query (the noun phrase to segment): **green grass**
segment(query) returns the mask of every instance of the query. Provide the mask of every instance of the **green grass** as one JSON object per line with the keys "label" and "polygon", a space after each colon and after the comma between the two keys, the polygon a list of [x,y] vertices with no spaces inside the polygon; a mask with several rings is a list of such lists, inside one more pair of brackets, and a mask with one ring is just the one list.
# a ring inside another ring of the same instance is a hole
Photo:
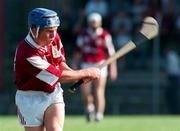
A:
{"label": "green grass", "polygon": [[[135,116],[129,115],[131,116],[105,116],[105,119],[101,122],[96,122],[88,123],[86,122],[84,117],[82,116],[66,116],[64,131],[180,131],[180,116],[142,116],[144,115],[139,116]],[[17,120],[16,116],[0,116],[0,131],[23,131],[23,129],[19,124]]]}

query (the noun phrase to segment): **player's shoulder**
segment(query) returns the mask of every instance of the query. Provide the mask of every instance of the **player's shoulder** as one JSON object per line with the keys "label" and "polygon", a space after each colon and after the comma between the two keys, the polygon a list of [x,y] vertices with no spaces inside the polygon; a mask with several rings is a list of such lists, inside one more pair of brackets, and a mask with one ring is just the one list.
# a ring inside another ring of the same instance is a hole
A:
{"label": "player's shoulder", "polygon": [[106,35],[110,35],[109,31],[105,28],[102,28],[102,34]]}
{"label": "player's shoulder", "polygon": [[17,48],[17,54],[18,54],[22,57],[28,57],[32,56],[36,54],[38,54],[39,50],[31,45],[29,44],[28,43],[25,39],[23,40],[19,43],[19,44]]}
{"label": "player's shoulder", "polygon": [[24,39],[20,41],[17,48],[19,51],[24,51],[25,52],[29,50],[31,50],[31,49],[28,43],[25,39]]}

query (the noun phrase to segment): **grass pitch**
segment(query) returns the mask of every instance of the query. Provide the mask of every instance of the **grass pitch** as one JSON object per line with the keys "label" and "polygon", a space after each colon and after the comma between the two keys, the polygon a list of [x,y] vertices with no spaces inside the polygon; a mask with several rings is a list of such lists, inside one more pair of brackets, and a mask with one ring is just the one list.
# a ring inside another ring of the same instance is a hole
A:
{"label": "grass pitch", "polygon": [[[66,116],[65,122],[64,131],[180,131],[180,116],[142,116],[144,115],[139,116],[135,116],[129,115],[131,116],[105,116],[105,119],[101,122],[97,122],[87,123],[84,117],[85,116]],[[0,116],[0,131],[23,131],[23,129],[19,124],[16,116]]]}

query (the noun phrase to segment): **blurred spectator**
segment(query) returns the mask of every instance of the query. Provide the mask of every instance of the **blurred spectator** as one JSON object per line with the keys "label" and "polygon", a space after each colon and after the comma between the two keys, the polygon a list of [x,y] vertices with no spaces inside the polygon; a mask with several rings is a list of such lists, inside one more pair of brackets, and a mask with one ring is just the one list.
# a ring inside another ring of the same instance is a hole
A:
{"label": "blurred spectator", "polygon": [[108,28],[109,28],[110,16],[109,18],[109,13],[108,9],[109,11],[109,6],[106,0],[89,0],[86,5],[85,8],[85,10],[86,16],[90,14],[91,13],[95,12],[99,13],[102,17],[103,21],[103,27]]}
{"label": "blurred spectator", "polygon": [[147,0],[146,4],[147,2],[146,6],[147,4],[146,9],[145,13],[144,11],[144,16],[151,16],[156,17],[157,13],[162,12],[161,9],[161,2],[160,1],[162,0]]}
{"label": "blurred spectator", "polygon": [[144,1],[146,0],[132,0],[131,15],[132,13],[133,22],[136,24],[138,24],[140,21],[141,23],[142,17],[144,13],[147,9],[147,2]]}
{"label": "blurred spectator", "polygon": [[116,34],[115,41],[115,45],[117,48],[118,50],[120,48],[130,40],[131,40],[131,36],[128,31],[126,27],[125,28],[125,24],[124,26],[123,24],[119,26],[118,29],[117,36]]}
{"label": "blurred spectator", "polygon": [[173,114],[177,114],[180,113],[179,102],[180,102],[179,97],[179,87],[178,83],[180,74],[180,59],[176,51],[171,48],[167,48],[169,49],[166,49],[165,55],[166,61],[166,69],[168,77],[168,86],[166,90],[166,97],[167,103],[169,110],[169,112]]}
{"label": "blurred spectator", "polygon": [[175,4],[175,0],[161,0],[162,7],[162,11],[166,14],[169,12],[172,12],[174,10]]}
{"label": "blurred spectator", "polygon": [[79,34],[82,29],[83,28],[84,28],[86,24],[85,25],[86,21],[85,23],[86,19],[85,21],[86,16],[85,12],[83,8],[81,8],[77,11],[76,19],[73,29],[74,36],[75,35]]}
{"label": "blurred spectator", "polygon": [[86,15],[88,15],[93,12],[97,12],[97,13],[101,14],[101,15],[103,18],[107,16],[108,14],[108,5],[106,1],[104,0],[89,0],[86,5],[85,8]]}
{"label": "blurred spectator", "polygon": [[[130,40],[131,40],[131,36],[128,31],[128,30],[124,24],[122,24],[118,27],[118,31],[115,37],[115,43],[114,41],[115,45],[114,43],[116,49],[118,50],[119,49],[123,46]],[[129,56],[128,58],[129,55],[126,55],[128,56],[122,58],[119,60],[118,61],[118,71],[121,71],[119,70],[126,68],[124,67],[129,67],[125,65],[127,64],[126,57],[128,60]]]}
{"label": "blurred spectator", "polygon": [[110,7],[112,15],[117,14],[118,11],[120,10],[124,10],[128,11],[130,8],[130,0],[124,0],[126,1],[122,0],[111,0],[110,5]]}
{"label": "blurred spectator", "polygon": [[132,29],[132,22],[127,12],[119,10],[116,14],[116,16],[115,14],[112,20],[111,28],[111,32],[112,32],[115,37],[116,35],[119,31],[120,27],[124,26],[122,27],[129,33]]}
{"label": "blurred spectator", "polygon": [[175,5],[176,12],[179,12],[180,10],[180,1],[179,0],[175,0],[174,4],[175,2],[174,6]]}
{"label": "blurred spectator", "polygon": [[[76,9],[84,8],[87,2],[86,0],[71,0],[72,4],[74,9]],[[75,11],[76,11],[77,10],[75,10]]]}
{"label": "blurred spectator", "polygon": [[[63,14],[62,19],[63,22],[61,22],[60,30],[58,30],[61,35],[63,41],[66,43],[72,43],[72,29],[74,22],[73,14],[72,11],[72,7],[69,5],[71,5],[70,2],[66,1],[62,1],[61,4],[61,8],[63,13],[61,14]],[[66,45],[68,44],[64,44]]]}
{"label": "blurred spectator", "polygon": [[[163,43],[162,45],[162,49],[163,49],[167,46],[167,42],[171,41],[172,39],[173,41],[173,34],[174,32],[172,31],[176,31],[174,29],[174,23],[175,19],[174,12],[174,8],[173,8],[174,6],[172,2],[173,1],[168,0],[166,1],[170,3],[166,4],[163,4],[162,5],[163,11],[162,9],[163,13],[161,26],[160,35],[161,39],[161,43]],[[165,0],[164,1],[164,3],[165,3]]]}
{"label": "blurred spectator", "polygon": [[175,24],[175,40],[178,41],[180,40],[180,15],[179,13],[176,17]]}

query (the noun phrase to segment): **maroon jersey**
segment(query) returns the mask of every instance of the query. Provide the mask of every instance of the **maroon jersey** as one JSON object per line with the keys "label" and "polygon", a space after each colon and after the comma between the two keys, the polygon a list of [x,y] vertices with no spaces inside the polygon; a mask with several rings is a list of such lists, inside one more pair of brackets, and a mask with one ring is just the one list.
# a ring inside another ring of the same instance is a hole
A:
{"label": "maroon jersey", "polygon": [[59,69],[59,65],[61,62],[65,62],[64,51],[59,35],[57,34],[54,40],[50,45],[43,47],[38,46],[34,41],[30,35],[28,34],[26,38],[20,42],[19,46],[17,47],[14,61],[15,83],[16,84],[18,89],[21,90],[32,90],[39,91],[52,92],[55,88],[58,83],[59,76],[60,78],[61,76],[62,70]]}
{"label": "maroon jersey", "polygon": [[104,28],[99,28],[94,32],[90,29],[88,29],[84,31],[81,32],[77,39],[77,51],[82,53],[82,61],[84,62],[91,63],[95,63],[100,62],[104,60],[110,55],[114,54],[115,50],[113,45],[111,35],[106,31],[102,29]]}

